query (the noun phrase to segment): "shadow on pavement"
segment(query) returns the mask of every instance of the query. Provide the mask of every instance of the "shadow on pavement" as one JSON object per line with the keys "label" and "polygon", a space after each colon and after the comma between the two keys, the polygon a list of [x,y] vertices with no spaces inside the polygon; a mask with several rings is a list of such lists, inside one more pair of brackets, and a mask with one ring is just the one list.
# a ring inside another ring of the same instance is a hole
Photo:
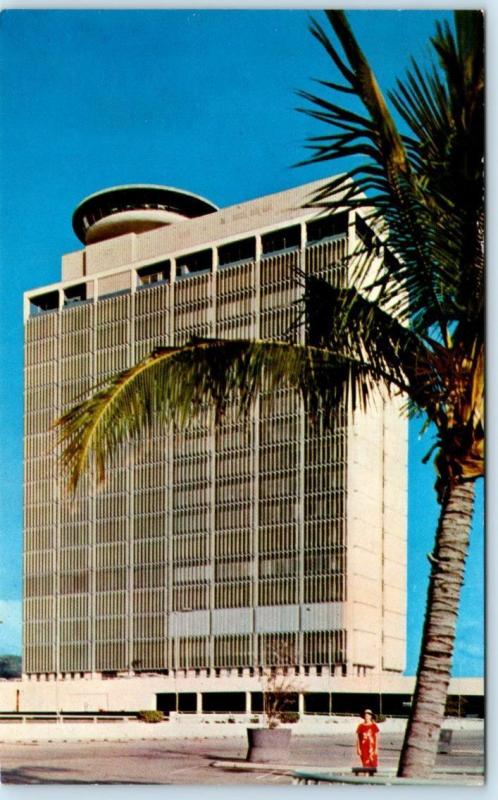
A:
{"label": "shadow on pavement", "polygon": [[2,769],[1,778],[1,784],[22,784],[26,785],[55,784],[89,784],[98,785],[103,784],[122,785],[135,784],[150,785],[154,784],[163,785],[162,783],[151,781],[125,780],[121,781],[117,780],[99,780],[91,779],[87,780],[77,779],[66,779],[62,777],[55,777],[61,773],[70,771],[59,768],[53,768],[37,767],[34,769],[20,767],[13,769]]}

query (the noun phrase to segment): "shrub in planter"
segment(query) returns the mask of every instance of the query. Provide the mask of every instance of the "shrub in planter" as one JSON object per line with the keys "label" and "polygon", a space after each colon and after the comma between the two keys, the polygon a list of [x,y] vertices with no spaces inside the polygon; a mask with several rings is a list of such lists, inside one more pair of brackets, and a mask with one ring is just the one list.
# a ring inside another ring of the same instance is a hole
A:
{"label": "shrub in planter", "polygon": [[164,713],[159,710],[142,710],[138,712],[137,717],[140,720],[149,723],[156,723],[164,721]]}
{"label": "shrub in planter", "polygon": [[289,665],[297,663],[291,650],[282,647],[273,653],[273,660],[274,666],[264,668],[262,675],[263,701],[263,717],[266,728],[247,728],[248,744],[247,760],[251,762],[284,763],[290,763],[290,750],[291,730],[287,728],[283,729],[278,728],[280,723],[298,722],[299,718],[299,712],[288,709],[295,702],[297,693],[302,690],[299,679],[289,671]]}
{"label": "shrub in planter", "polygon": [[299,712],[295,711],[281,711],[279,716],[280,722],[285,723],[294,723],[298,722],[300,717]]}

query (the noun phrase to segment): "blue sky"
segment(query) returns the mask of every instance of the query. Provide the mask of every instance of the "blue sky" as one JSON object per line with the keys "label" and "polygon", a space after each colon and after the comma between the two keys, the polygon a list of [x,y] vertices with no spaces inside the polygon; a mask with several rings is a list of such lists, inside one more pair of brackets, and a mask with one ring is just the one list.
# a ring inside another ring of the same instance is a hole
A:
{"label": "blue sky", "polygon": [[[173,185],[196,192],[223,206],[281,190],[335,172],[336,164],[291,169],[304,155],[305,137],[323,131],[319,124],[296,112],[296,89],[313,90],[312,77],[336,80],[328,59],[308,32],[307,11],[11,11],[1,15],[0,89],[2,120],[0,131],[0,290],[2,298],[0,353],[4,379],[0,385],[1,450],[0,573],[0,653],[20,651],[21,536],[22,518],[22,291],[59,280],[61,254],[80,248],[71,228],[71,212],[83,197],[107,186],[134,182]],[[410,426],[408,674],[416,669],[428,572],[427,552],[431,551],[438,511],[433,492],[434,468],[419,463],[432,444],[428,433],[419,441],[420,422]],[[451,18],[448,12],[409,11],[351,11],[351,22],[384,90],[393,87],[395,76],[407,67],[409,54],[424,61],[436,19]],[[462,603],[454,665],[455,675],[482,675],[483,668],[483,500],[480,486]]]}

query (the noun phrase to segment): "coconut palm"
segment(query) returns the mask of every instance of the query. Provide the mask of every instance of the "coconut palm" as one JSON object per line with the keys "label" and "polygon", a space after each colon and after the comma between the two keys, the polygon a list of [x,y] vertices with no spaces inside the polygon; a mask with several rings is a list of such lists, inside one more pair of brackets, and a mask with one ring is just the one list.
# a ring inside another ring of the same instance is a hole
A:
{"label": "coconut palm", "polygon": [[[354,282],[346,288],[315,278],[305,279],[305,336],[272,341],[197,339],[181,347],[161,347],[134,367],[123,372],[60,420],[63,464],[73,491],[87,466],[94,463],[101,475],[119,443],[156,421],[183,425],[210,401],[219,419],[231,401],[247,411],[261,390],[271,392],[285,384],[301,392],[309,416],[331,422],[338,403],[347,402],[351,408],[365,407],[378,389],[406,395],[412,413],[419,413],[436,431],[437,492],[441,510],[433,552],[426,615],[415,693],[399,766],[401,776],[429,777],[434,764],[450,678],[458,608],[472,518],[475,481],[483,472],[483,26],[480,12],[456,12],[454,33],[448,24],[438,25],[432,43],[440,65],[424,72],[415,62],[388,98],[407,132],[401,134],[343,12],[326,12],[334,38],[315,20],[310,29],[330,57],[342,83],[319,81],[325,96],[301,92],[307,103],[304,111],[330,127],[324,135],[310,139],[310,163],[359,155],[358,165],[328,183],[313,200],[317,207],[328,210],[364,208],[368,196],[369,223],[360,252],[355,254]],[[357,109],[336,99],[344,94],[359,105]]]}

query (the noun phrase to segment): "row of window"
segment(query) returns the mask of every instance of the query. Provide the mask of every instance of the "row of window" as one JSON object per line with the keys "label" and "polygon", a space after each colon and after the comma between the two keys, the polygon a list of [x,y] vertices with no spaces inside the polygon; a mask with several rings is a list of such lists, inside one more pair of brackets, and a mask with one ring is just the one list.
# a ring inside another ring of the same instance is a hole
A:
{"label": "row of window", "polygon": [[[346,631],[335,631],[303,633],[302,638],[295,634],[224,635],[213,637],[183,637],[171,640],[169,648],[163,638],[136,640],[129,644],[121,638],[99,641],[92,647],[89,641],[73,641],[62,645],[59,652],[59,669],[65,672],[84,672],[91,670],[92,652],[95,661],[94,668],[100,671],[135,669],[210,669],[214,667],[218,676],[220,668],[249,668],[252,673],[255,667],[260,670],[269,667],[303,666],[306,672],[309,666],[323,666],[342,665],[345,671],[346,653]],[[50,643],[27,646],[25,652],[25,668],[28,673],[55,672],[54,648]]]}
{"label": "row of window", "polygon": [[[319,536],[323,536],[318,520],[336,520],[345,518],[346,492],[339,486],[334,486],[331,478],[322,481],[318,472],[315,477],[306,477],[304,501],[304,517],[307,529]],[[280,525],[290,530],[298,522],[299,505],[294,494],[284,492],[286,487],[282,485],[280,494],[273,497],[269,496],[258,504],[259,517],[258,528],[268,526],[269,530],[261,533],[262,539],[280,536]],[[126,495],[108,497],[105,510],[96,521],[95,539],[96,543],[115,542],[126,539],[129,522],[127,515]],[[46,503],[35,503],[25,508],[25,524],[27,535],[26,550],[44,549],[41,542],[47,541],[46,547],[50,547],[53,540],[54,511],[53,499],[49,498]],[[74,501],[73,507],[62,503],[61,514],[60,545],[65,546],[87,544],[90,536],[90,508],[88,500]],[[194,502],[190,505],[174,505],[171,532],[175,542],[196,534],[206,535],[211,525],[211,508],[208,503],[201,507]],[[250,530],[253,518],[253,502],[246,494],[238,504],[228,497],[226,504],[214,508],[214,523],[218,538],[226,535],[230,538],[230,531]],[[135,501],[134,538],[147,540],[164,537],[169,527],[164,500],[157,503],[156,513],[146,513],[139,503]]]}
{"label": "row of window", "polygon": [[[347,212],[328,216],[306,224],[306,238],[308,245],[333,237],[346,235],[348,223]],[[301,227],[297,225],[261,235],[261,247],[263,256],[301,247]],[[256,259],[256,237],[250,237],[218,247],[218,262],[221,267]],[[213,262],[213,249],[206,249],[178,257],[176,261],[176,274],[179,278],[193,274],[212,270]],[[137,287],[142,288],[160,284],[169,281],[171,276],[171,261],[162,260],[136,270]],[[59,309],[59,295],[57,291],[50,291],[30,298],[31,316]],[[91,300],[87,284],[83,283],[65,287],[63,301],[64,307],[70,307]]]}

